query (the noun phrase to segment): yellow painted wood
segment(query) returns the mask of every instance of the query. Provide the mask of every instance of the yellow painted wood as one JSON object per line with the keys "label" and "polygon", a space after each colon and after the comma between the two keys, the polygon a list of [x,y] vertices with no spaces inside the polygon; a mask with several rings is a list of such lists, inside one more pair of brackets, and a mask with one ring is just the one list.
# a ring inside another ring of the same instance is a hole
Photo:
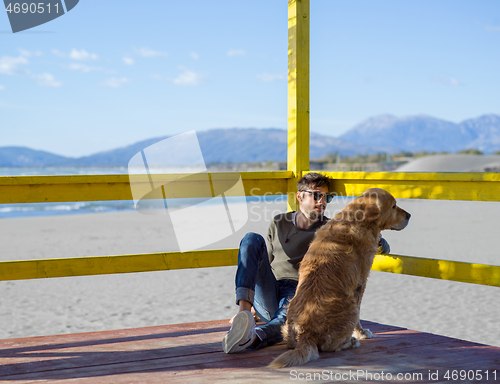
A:
{"label": "yellow painted wood", "polygon": [[309,32],[310,4],[309,0],[288,0],[288,137],[287,170],[294,172],[294,178],[288,181],[288,210],[298,210],[298,203],[295,196],[297,181],[302,171],[309,169]]}
{"label": "yellow painted wood", "polygon": [[372,270],[386,272],[424,277],[438,279],[477,284],[500,287],[500,266],[496,266],[462,262],[435,259],[405,256],[399,255],[377,255],[374,260]]}
{"label": "yellow painted wood", "polygon": [[34,260],[0,262],[0,281],[63,277],[93,275],[141,272],[196,268],[217,267],[237,265],[238,249],[224,249],[222,250],[209,250],[186,252],[176,252],[110,256],[101,256],[70,258]]}
{"label": "yellow painted wood", "polygon": [[[182,253],[177,252],[109,256],[101,256],[70,258],[0,262],[0,281],[63,277],[125,273],[146,272],[168,270],[230,266],[237,265],[238,249],[225,249],[223,250],[212,250],[194,251]],[[500,287],[500,266],[495,266],[425,258],[397,255],[377,255],[371,270],[418,276],[462,282]]]}
{"label": "yellow painted wood", "polygon": [[[369,187],[378,187],[388,190],[397,198],[440,199],[451,200],[488,201],[500,201],[500,173],[407,173],[385,172],[319,172],[327,175],[333,179],[330,186],[331,192],[344,196],[358,196]],[[128,175],[78,175],[74,176],[0,176],[0,203],[30,203],[53,202],[84,201],[132,200]],[[291,171],[268,171],[270,172],[209,173],[216,190],[224,190],[234,181],[235,175],[241,175],[246,196],[260,196],[266,194],[286,194],[287,189],[295,202],[295,185],[297,180]],[[193,197],[208,197],[205,180],[198,175],[180,174],[152,175],[158,183],[176,181],[175,188],[170,188],[168,198]],[[150,190],[150,183],[147,175],[142,175],[144,188]],[[302,172],[297,176],[301,176],[307,172]]]}
{"label": "yellow painted wood", "polygon": [[[76,175],[72,176],[0,176],[0,204],[11,203],[33,203],[54,202],[87,201],[132,200],[131,190],[128,175]],[[241,176],[246,196],[258,196],[266,194],[285,194],[287,190],[287,179],[292,177],[292,171],[266,171],[262,172],[216,172],[208,174],[212,181],[213,187],[218,191],[224,190],[231,185],[237,176]],[[169,188],[167,198],[196,197],[211,197],[211,190],[206,188],[207,174],[160,174],[151,176],[155,183],[168,185],[175,180],[174,188]],[[151,190],[151,184],[148,175],[134,175],[132,183],[147,192]]]}
{"label": "yellow painted wood", "polygon": [[330,184],[330,192],[342,196],[360,196],[366,189],[374,187],[385,189],[398,198],[429,199],[478,201],[500,201],[500,173],[413,173],[391,172],[319,172],[334,179]]}
{"label": "yellow painted wood", "polygon": [[51,202],[82,201],[111,200],[130,200],[131,198],[128,175],[77,175],[73,176],[0,176],[0,203],[28,203]]}

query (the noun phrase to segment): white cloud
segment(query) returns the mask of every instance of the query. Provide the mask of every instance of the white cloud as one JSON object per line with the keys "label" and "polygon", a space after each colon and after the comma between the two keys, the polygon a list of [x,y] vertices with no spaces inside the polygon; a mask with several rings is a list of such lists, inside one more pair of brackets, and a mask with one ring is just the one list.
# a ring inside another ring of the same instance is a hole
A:
{"label": "white cloud", "polygon": [[191,59],[192,57],[195,60],[199,60],[200,56],[198,53],[194,52],[190,52]]}
{"label": "white cloud", "polygon": [[0,85],[0,91],[2,91],[6,89],[4,86]]}
{"label": "white cloud", "polygon": [[286,76],[282,74],[274,74],[264,73],[262,74],[258,74],[256,77],[260,80],[264,82],[272,82],[284,80],[286,79]]}
{"label": "white cloud", "polygon": [[188,69],[182,68],[180,68],[184,70],[183,71],[178,77],[173,80],[173,83],[177,85],[186,86],[200,85],[200,84],[204,83],[204,76],[199,73],[197,73]]}
{"label": "white cloud", "polygon": [[[22,56],[14,57],[4,56],[0,58],[0,74],[9,75],[16,75],[25,76],[36,80],[38,85],[46,87],[59,87],[63,85],[63,83],[55,79],[54,76],[48,73],[39,74],[35,74],[28,70],[20,67],[24,65],[30,64],[26,57],[29,54],[26,52],[21,52]],[[1,89],[5,89],[4,87]]]}
{"label": "white cloud", "polygon": [[54,55],[65,58],[69,58],[74,60],[83,61],[91,60],[95,61],[100,59],[99,58],[97,54],[90,53],[88,52],[84,49],[78,50],[73,48],[69,54],[67,54],[56,49],[53,49],[52,52]]}
{"label": "white cloud", "polygon": [[110,78],[100,84],[101,86],[113,88],[119,88],[123,86],[129,82],[130,80],[126,78]]}
{"label": "white cloud", "polygon": [[25,65],[29,63],[27,59],[23,56],[17,57],[4,56],[0,58],[0,74],[11,75],[24,75],[28,72],[25,70],[20,68],[21,65]]}
{"label": "white cloud", "polygon": [[247,54],[247,52],[245,50],[241,49],[237,49],[235,50],[230,50],[227,52],[227,56],[231,57],[238,56],[246,56]]}
{"label": "white cloud", "polygon": [[179,68],[182,72],[178,76],[174,78],[157,74],[152,74],[150,78],[161,81],[167,81],[171,82],[176,85],[183,86],[195,86],[200,85],[206,82],[206,77],[202,73],[196,72],[187,68],[180,66]]}
{"label": "white cloud", "polygon": [[37,75],[33,75],[33,77],[38,80],[37,81],[38,85],[45,87],[58,87],[62,86],[63,83],[55,79],[54,76],[48,73],[43,73],[45,74]]}
{"label": "white cloud", "polygon": [[451,78],[447,78],[439,76],[434,76],[432,80],[437,83],[445,85],[454,86],[459,86],[463,85],[459,80],[453,77]]}
{"label": "white cloud", "polygon": [[129,57],[123,57],[122,59],[125,64],[130,65],[134,65],[135,63],[134,59]]}
{"label": "white cloud", "polygon": [[153,50],[145,47],[141,47],[143,48],[135,49],[135,51],[139,56],[147,58],[163,57],[167,57],[168,55],[167,53]]}
{"label": "white cloud", "polygon": [[73,48],[68,57],[74,60],[99,60],[98,54],[94,54],[90,53],[83,49],[79,50]]}
{"label": "white cloud", "polygon": [[18,49],[19,53],[20,51],[21,56],[27,57],[36,56],[42,56],[42,52],[40,51],[33,52],[23,49]]}
{"label": "white cloud", "polygon": [[98,71],[102,69],[97,67],[93,67],[80,63],[72,63],[66,66],[66,67],[71,70],[80,71],[83,73],[87,73],[93,71]]}

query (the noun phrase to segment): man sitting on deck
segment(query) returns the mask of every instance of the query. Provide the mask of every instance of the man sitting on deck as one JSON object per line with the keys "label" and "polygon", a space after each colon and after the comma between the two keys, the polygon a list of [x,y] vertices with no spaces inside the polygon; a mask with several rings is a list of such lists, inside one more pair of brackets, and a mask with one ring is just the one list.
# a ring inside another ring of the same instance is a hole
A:
{"label": "man sitting on deck", "polygon": [[[232,320],[232,327],[223,340],[222,345],[225,353],[234,353],[250,349],[259,349],[282,341],[281,327],[286,321],[287,305],[294,295],[297,287],[299,263],[305,255],[317,229],[329,220],[323,215],[327,204],[332,198],[329,194],[329,177],[316,173],[308,173],[297,182],[297,199],[299,203],[299,211],[286,213],[275,216],[269,228],[266,241],[261,235],[254,233],[247,233],[240,243],[236,276],[236,303],[239,307],[239,312]],[[379,253],[389,253],[390,249],[389,244],[382,238],[379,244]],[[267,324],[257,327],[251,311],[252,306],[256,313]]]}

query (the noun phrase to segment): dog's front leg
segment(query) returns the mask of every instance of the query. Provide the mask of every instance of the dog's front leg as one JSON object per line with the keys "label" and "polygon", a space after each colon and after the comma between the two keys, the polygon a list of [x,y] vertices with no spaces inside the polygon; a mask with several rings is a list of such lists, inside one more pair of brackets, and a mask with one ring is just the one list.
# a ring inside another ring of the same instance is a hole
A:
{"label": "dog's front leg", "polygon": [[360,308],[362,299],[366,286],[367,285],[362,285],[360,284],[356,290],[357,294],[358,316],[357,322],[354,329],[353,336],[360,340],[363,339],[369,339],[373,337],[373,336],[372,332],[368,329],[364,329],[361,325],[359,318]]}
{"label": "dog's front leg", "polygon": [[353,333],[354,334],[352,335],[358,339],[369,339],[373,337],[373,336],[372,332],[368,329],[364,329],[361,325],[360,321],[358,320]]}

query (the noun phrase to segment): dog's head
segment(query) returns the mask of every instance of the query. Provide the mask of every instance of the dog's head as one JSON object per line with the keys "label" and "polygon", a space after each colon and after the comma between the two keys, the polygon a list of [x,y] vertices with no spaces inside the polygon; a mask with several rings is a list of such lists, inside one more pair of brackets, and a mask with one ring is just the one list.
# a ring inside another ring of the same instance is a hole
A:
{"label": "dog's head", "polygon": [[352,205],[349,209],[353,212],[355,220],[364,221],[368,223],[372,222],[376,222],[380,230],[390,229],[395,230],[403,230],[407,225],[411,216],[410,214],[397,206],[395,198],[388,192],[382,189],[376,188],[372,188],[367,190],[359,197],[349,204],[346,208]]}

